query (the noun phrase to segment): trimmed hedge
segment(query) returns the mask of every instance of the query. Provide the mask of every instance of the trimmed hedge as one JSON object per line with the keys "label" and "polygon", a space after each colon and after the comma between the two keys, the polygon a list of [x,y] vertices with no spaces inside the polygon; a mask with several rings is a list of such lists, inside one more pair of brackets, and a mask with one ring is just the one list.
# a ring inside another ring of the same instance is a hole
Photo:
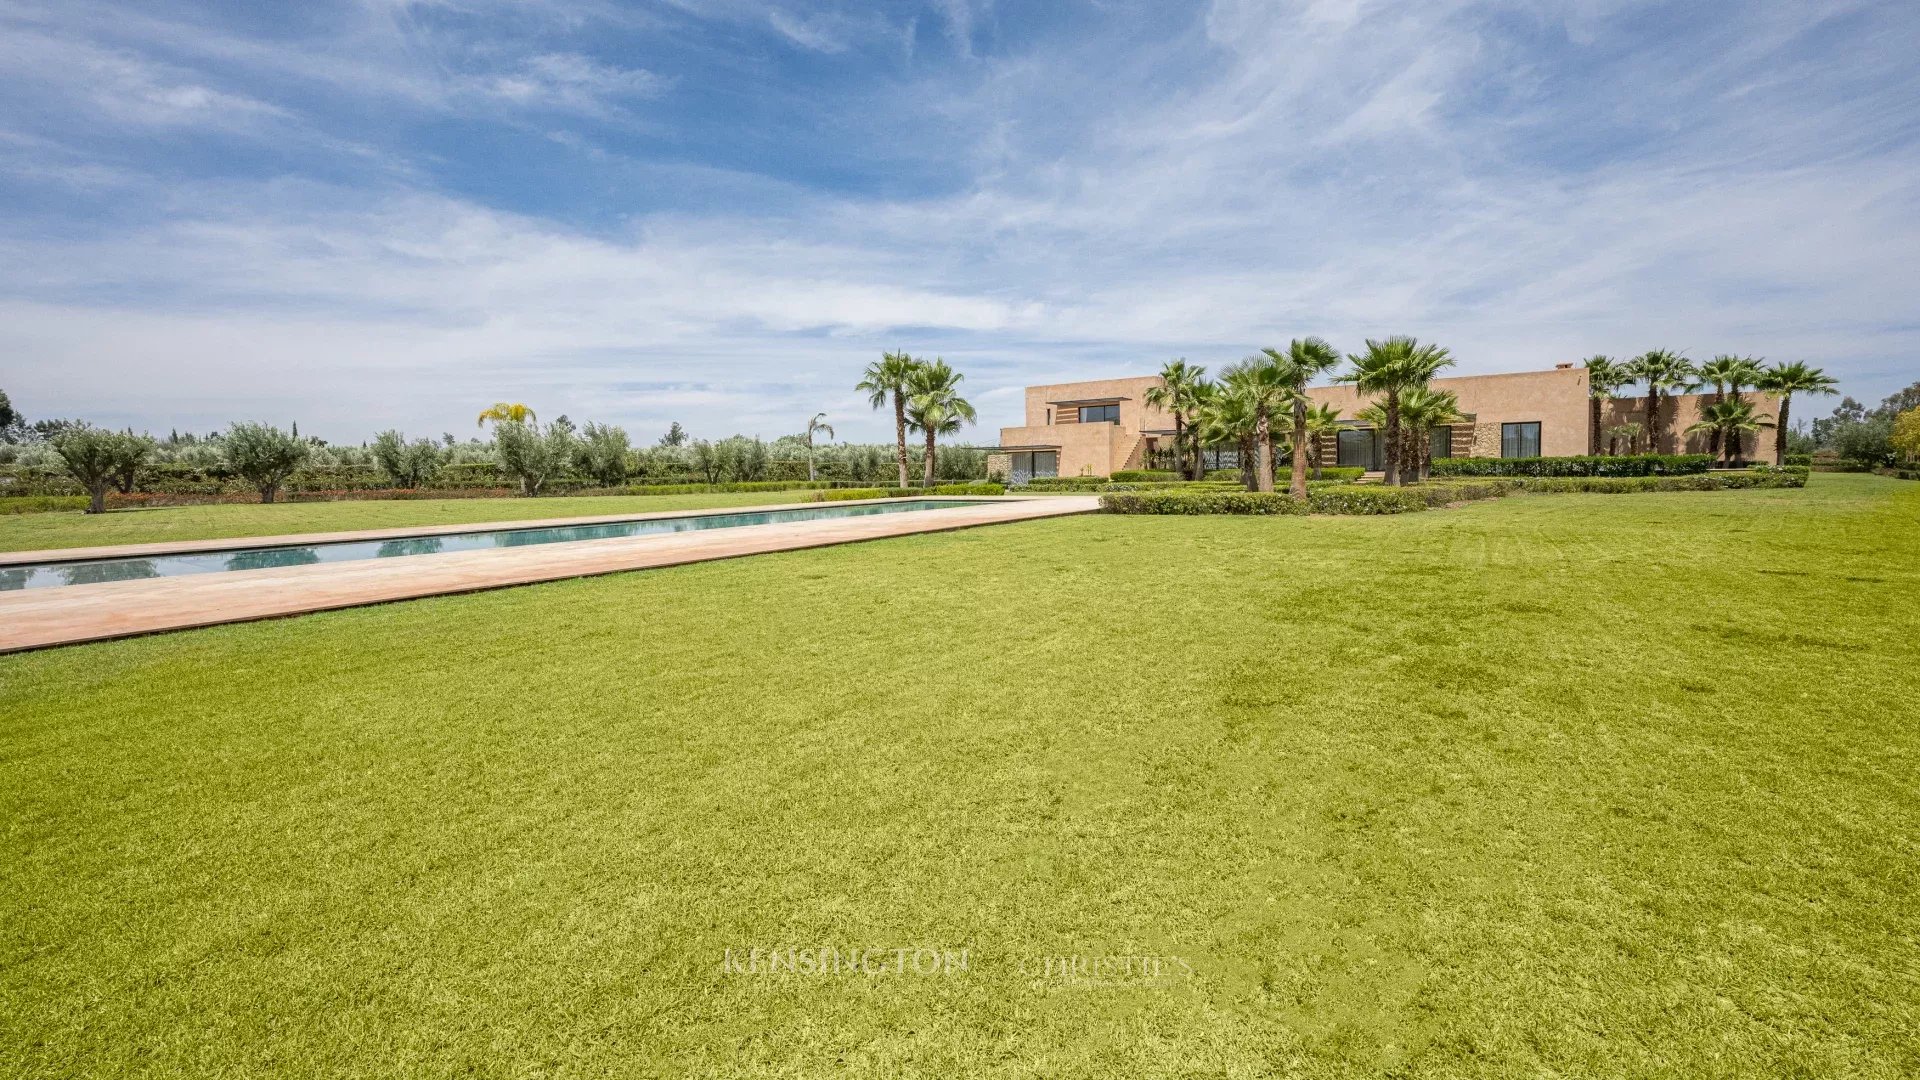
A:
{"label": "trimmed hedge", "polygon": [[983,496],[997,496],[1006,494],[1006,486],[996,482],[973,482],[964,483],[941,484],[928,489],[921,489],[921,493],[932,495]]}
{"label": "trimmed hedge", "polygon": [[23,496],[19,497],[0,498],[0,516],[8,515],[65,511],[85,511],[91,502],[87,496]]}
{"label": "trimmed hedge", "polygon": [[1244,485],[1236,481],[1179,481],[1128,482],[1108,483],[1092,489],[1103,492],[1124,491],[1173,490],[1202,491],[1227,490],[1244,490]]}
{"label": "trimmed hedge", "polygon": [[1306,501],[1295,500],[1283,492],[1160,490],[1109,493],[1100,497],[1103,511],[1125,514],[1186,515],[1234,514],[1239,515],[1379,515],[1415,512],[1467,502],[1498,498],[1519,493],[1623,493],[1805,487],[1810,469],[1804,466],[1760,466],[1748,471],[1674,476],[1493,478],[1481,480],[1453,480],[1396,488],[1335,484],[1310,489]]}
{"label": "trimmed hedge", "polygon": [[1106,494],[1101,497],[1102,509],[1112,513],[1167,515],[1299,515],[1306,514],[1364,516],[1418,512],[1459,502],[1501,497],[1522,489],[1519,481],[1507,480],[1478,483],[1415,486],[1399,488],[1337,484],[1310,489],[1305,500],[1296,500],[1285,492],[1259,493],[1240,491],[1154,491]]}
{"label": "trimmed hedge", "polygon": [[[1365,471],[1362,467],[1342,466],[1325,466],[1320,471],[1320,480],[1337,480],[1345,482],[1358,481],[1364,477]],[[1239,468],[1209,470],[1206,474],[1206,481],[1239,481],[1243,478]],[[1290,465],[1283,460],[1276,469],[1276,483],[1284,483],[1290,474]],[[1313,476],[1310,468],[1308,474],[1311,480]]]}
{"label": "trimmed hedge", "polygon": [[1596,493],[1609,494],[1654,492],[1709,491],[1764,488],[1805,488],[1810,470],[1802,465],[1776,469],[1770,467],[1742,472],[1725,472],[1707,475],[1680,476],[1602,477],[1561,477],[1528,479],[1526,491],[1546,493]]}
{"label": "trimmed hedge", "polygon": [[863,500],[902,497],[899,489],[860,488],[816,490],[808,501],[821,502]]}
{"label": "trimmed hedge", "polygon": [[1431,475],[1435,477],[1621,477],[1704,474],[1713,466],[1714,457],[1704,454],[1679,455],[1583,456],[1520,458],[1457,458],[1439,459],[1432,462]]}
{"label": "trimmed hedge", "polygon": [[1813,463],[1813,458],[1811,454],[1788,454],[1784,456],[1784,464],[1788,466],[1811,466]]}
{"label": "trimmed hedge", "polygon": [[1119,470],[1112,473],[1108,479],[1113,482],[1127,483],[1136,482],[1176,481],[1182,478],[1172,470]]}
{"label": "trimmed hedge", "polygon": [[1037,489],[1086,490],[1096,489],[1109,482],[1107,477],[1093,476],[1075,477],[1034,477],[1029,479],[1026,484],[1021,486]]}
{"label": "trimmed hedge", "polygon": [[1187,491],[1158,490],[1152,491],[1107,493],[1101,496],[1100,503],[1103,511],[1120,514],[1175,515],[1299,515],[1308,513],[1306,503],[1283,493],[1261,493],[1242,491]]}

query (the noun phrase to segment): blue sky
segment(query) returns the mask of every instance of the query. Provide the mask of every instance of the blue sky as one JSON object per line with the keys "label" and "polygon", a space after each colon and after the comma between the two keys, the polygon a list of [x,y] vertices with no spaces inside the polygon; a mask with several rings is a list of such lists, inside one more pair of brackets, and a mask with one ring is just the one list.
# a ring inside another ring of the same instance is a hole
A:
{"label": "blue sky", "polygon": [[1909,2],[1637,3],[1610,0],[996,3],[974,0],[873,4],[746,0],[0,1],[0,383],[24,412],[165,430],[264,418],[356,443],[381,428],[465,432],[488,402],[522,399],[545,415],[620,422],[646,442],[676,419],[698,434],[786,434],[823,409],[845,438],[882,438],[888,425],[849,390],[862,366],[886,347],[945,357],[965,372],[987,441],[1017,417],[1024,384],[1151,371],[1175,355],[1213,366],[1307,333],[1356,349],[1365,337],[1407,332],[1451,346],[1464,373],[1522,369],[1660,346],[1814,361],[1870,401],[1920,377],[1920,8]]}

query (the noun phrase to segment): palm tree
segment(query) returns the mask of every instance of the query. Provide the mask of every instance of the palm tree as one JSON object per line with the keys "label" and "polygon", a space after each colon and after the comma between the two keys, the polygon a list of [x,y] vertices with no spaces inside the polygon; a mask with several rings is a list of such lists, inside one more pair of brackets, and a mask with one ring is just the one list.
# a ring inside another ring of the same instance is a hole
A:
{"label": "palm tree", "polygon": [[1308,435],[1313,479],[1320,479],[1323,462],[1323,443],[1326,436],[1336,436],[1342,426],[1338,408],[1330,403],[1312,406],[1308,411],[1306,424]]}
{"label": "palm tree", "polygon": [[817,479],[815,466],[814,445],[816,432],[824,431],[829,438],[837,437],[834,429],[823,421],[827,414],[823,412],[814,415],[808,422],[805,434],[805,440],[807,448],[809,483]]}
{"label": "palm tree", "polygon": [[1637,452],[1637,441],[1644,428],[1639,422],[1628,422],[1620,425],[1609,427],[1606,432],[1608,439],[1608,455],[1617,455],[1619,441],[1626,440],[1629,453]]}
{"label": "palm tree", "polygon": [[1773,425],[1771,414],[1757,413],[1754,405],[1742,397],[1709,404],[1702,411],[1703,419],[1687,428],[1688,433],[1701,431],[1726,434],[1733,464],[1737,467],[1741,459],[1742,436]]}
{"label": "palm tree", "polygon": [[478,414],[477,426],[483,426],[490,421],[497,423],[527,423],[535,421],[536,417],[534,410],[523,404],[517,403],[498,402]]}
{"label": "palm tree", "polygon": [[1640,355],[1629,363],[1628,370],[1633,379],[1647,383],[1647,413],[1646,428],[1650,453],[1661,454],[1663,429],[1661,411],[1661,399],[1668,392],[1683,392],[1696,384],[1697,369],[1683,354],[1664,349],[1655,349]]}
{"label": "palm tree", "polygon": [[1401,396],[1409,389],[1426,386],[1440,370],[1455,363],[1446,349],[1435,345],[1421,345],[1413,337],[1395,336],[1383,341],[1367,340],[1365,353],[1348,356],[1354,370],[1338,377],[1338,381],[1352,383],[1362,393],[1383,395],[1382,419],[1386,437],[1386,459],[1383,464],[1384,482],[1390,486],[1402,483],[1399,466],[1404,454],[1400,407]]}
{"label": "palm tree", "polygon": [[[1837,392],[1838,382],[1823,371],[1798,361],[1777,364],[1763,371],[1758,381],[1758,389],[1778,395],[1780,399],[1777,430],[1784,433],[1788,430],[1790,401],[1794,393],[1832,395]],[[1779,437],[1776,441],[1776,465],[1783,464],[1786,440]]]}
{"label": "palm tree", "polygon": [[1590,453],[1600,455],[1602,445],[1603,401],[1611,400],[1622,387],[1631,383],[1633,379],[1626,366],[1603,355],[1596,355],[1583,362],[1588,376],[1591,415],[1590,424]]}
{"label": "palm tree", "polygon": [[1196,413],[1193,431],[1196,445],[1215,446],[1230,444],[1237,448],[1243,483],[1249,491],[1255,488],[1253,465],[1253,409],[1250,401],[1237,384],[1223,381],[1219,384],[1209,384],[1201,393],[1201,403]]}
{"label": "palm tree", "polygon": [[1276,354],[1254,354],[1227,368],[1223,380],[1235,396],[1241,398],[1250,415],[1253,453],[1252,490],[1271,493],[1274,489],[1274,457],[1272,441],[1272,417],[1289,403],[1293,395],[1293,377],[1273,358]]}
{"label": "palm tree", "polygon": [[905,408],[908,384],[921,363],[904,351],[884,353],[882,359],[869,365],[855,389],[868,394],[871,407],[877,410],[884,407],[891,395],[896,425],[896,444],[899,484],[904,488],[908,484],[906,438],[907,422]]}
{"label": "palm tree", "polygon": [[1408,457],[1402,467],[1412,471],[1417,481],[1425,481],[1430,475],[1432,457],[1431,434],[1435,428],[1464,422],[1466,418],[1459,410],[1458,394],[1451,391],[1437,391],[1429,386],[1413,387],[1402,394],[1401,411]]}
{"label": "palm tree", "polygon": [[1280,377],[1287,387],[1292,414],[1290,477],[1289,492],[1296,498],[1305,498],[1308,460],[1308,383],[1341,363],[1341,353],[1319,336],[1292,340],[1285,353],[1269,348],[1262,351],[1277,369]]}
{"label": "palm tree", "polygon": [[1144,403],[1148,406],[1163,409],[1172,416],[1174,424],[1174,468],[1176,473],[1184,476],[1183,445],[1190,418],[1197,404],[1196,387],[1204,382],[1205,367],[1187,364],[1183,357],[1165,364],[1160,374],[1161,384],[1149,389],[1144,396]]}
{"label": "palm tree", "polygon": [[906,385],[909,394],[905,412],[906,421],[915,430],[925,433],[924,485],[930,487],[934,484],[936,460],[936,435],[957,433],[963,425],[978,420],[974,407],[957,393],[957,386],[965,377],[955,371],[942,359],[936,358],[932,363],[920,363]]}
{"label": "palm tree", "polygon": [[[1714,393],[1708,408],[1728,401],[1729,390],[1734,399],[1738,400],[1744,387],[1755,383],[1760,378],[1760,362],[1753,358],[1721,354],[1699,367],[1698,376],[1700,381],[1714,386]],[[1720,452],[1723,428],[1709,425],[1709,453],[1718,456]],[[1737,446],[1731,458],[1738,460],[1741,455]],[[1697,424],[1687,430],[1692,431],[1701,426]]]}

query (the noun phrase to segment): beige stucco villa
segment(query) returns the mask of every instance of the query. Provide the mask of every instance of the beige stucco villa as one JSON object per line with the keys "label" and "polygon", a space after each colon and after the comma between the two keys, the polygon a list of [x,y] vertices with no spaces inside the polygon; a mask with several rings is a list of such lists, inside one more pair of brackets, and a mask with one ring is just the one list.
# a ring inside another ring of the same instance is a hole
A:
{"label": "beige stucco villa", "polygon": [[[1169,413],[1146,404],[1147,393],[1162,382],[1157,375],[1027,387],[1024,425],[1001,428],[1000,445],[989,449],[988,471],[1019,481],[1035,476],[1103,476],[1119,470],[1144,468],[1157,449],[1170,448],[1175,426]],[[1562,364],[1548,370],[1434,379],[1434,387],[1456,393],[1468,422],[1434,431],[1434,456],[1516,457],[1577,455],[1608,451],[1604,434],[1594,446],[1587,373],[1581,366]],[[1378,470],[1382,453],[1381,434],[1353,418],[1372,401],[1346,384],[1310,388],[1309,397],[1317,404],[1333,404],[1352,426],[1322,444],[1323,461]],[[1698,419],[1712,395],[1679,395],[1665,399],[1662,410],[1666,436],[1659,452],[1705,452],[1706,435],[1684,433]],[[1617,398],[1603,403],[1602,429],[1646,420],[1645,398]],[[1771,460],[1777,433],[1767,427],[1747,440],[1744,450],[1748,459]],[[1747,393],[1759,412],[1777,414],[1778,402],[1773,395]]]}

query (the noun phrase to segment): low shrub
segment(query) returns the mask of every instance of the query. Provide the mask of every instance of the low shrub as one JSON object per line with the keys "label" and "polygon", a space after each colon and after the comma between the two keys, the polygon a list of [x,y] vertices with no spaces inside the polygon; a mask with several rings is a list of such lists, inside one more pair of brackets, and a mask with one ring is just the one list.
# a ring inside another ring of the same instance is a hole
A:
{"label": "low shrub", "polygon": [[1803,466],[1772,467],[1768,466],[1743,472],[1724,472],[1707,475],[1620,477],[1561,477],[1529,479],[1525,486],[1526,491],[1546,493],[1626,493],[1729,490],[1763,488],[1801,488],[1806,485],[1810,468]]}
{"label": "low shrub", "polygon": [[1423,511],[1436,504],[1429,500],[1436,489],[1414,487],[1398,488],[1341,484],[1309,489],[1307,500],[1311,513],[1338,515],[1379,515]]}
{"label": "low shrub", "polygon": [[1812,466],[1814,457],[1810,454],[1788,454],[1784,456],[1784,464],[1788,466]]}
{"label": "low shrub", "polygon": [[1215,481],[1242,481],[1242,471],[1237,468],[1217,469],[1207,470],[1204,475],[1204,480]]}
{"label": "low shrub", "polygon": [[33,513],[68,511],[83,511],[88,508],[89,500],[87,496],[22,496],[0,498],[0,516]]}
{"label": "low shrub", "polygon": [[984,496],[998,496],[1006,493],[1005,485],[994,482],[971,482],[963,483],[940,484],[928,489],[922,489],[922,493],[931,495]]}
{"label": "low shrub", "polygon": [[1112,473],[1108,479],[1113,482],[1129,483],[1134,482],[1177,481],[1181,477],[1172,470],[1119,470]]}
{"label": "low shrub", "polygon": [[1088,477],[1033,477],[1023,486],[1037,490],[1097,490],[1109,482],[1108,477],[1090,476]]}
{"label": "low shrub", "polygon": [[901,489],[863,488],[839,488],[814,491],[809,501],[820,502],[861,500],[902,497]]}
{"label": "low shrub", "polygon": [[1102,492],[1162,490],[1209,491],[1220,490],[1244,490],[1244,485],[1236,481],[1175,481],[1131,482],[1107,483],[1095,489]]}
{"label": "low shrub", "polygon": [[1284,493],[1259,493],[1243,491],[1198,491],[1154,490],[1148,491],[1106,493],[1101,496],[1101,508],[1110,513],[1157,515],[1298,515],[1308,513],[1307,504]]}
{"label": "low shrub", "polygon": [[1520,481],[1498,480],[1478,483],[1456,483],[1395,488],[1334,483],[1310,488],[1306,500],[1296,500],[1285,492],[1257,493],[1235,490],[1212,491],[1162,490],[1102,494],[1101,507],[1110,512],[1128,514],[1193,515],[1231,514],[1248,515],[1293,515],[1306,514],[1356,516],[1408,513],[1461,502],[1506,496],[1522,489]]}
{"label": "low shrub", "polygon": [[[1364,477],[1366,471],[1360,467],[1350,467],[1330,466],[1319,469],[1319,480],[1347,483],[1358,481]],[[1313,475],[1310,471],[1309,476],[1313,480]]]}
{"label": "low shrub", "polygon": [[1113,513],[1194,515],[1217,514],[1283,514],[1376,515],[1406,513],[1523,493],[1623,493],[1805,487],[1810,471],[1807,466],[1758,466],[1748,471],[1676,476],[1487,478],[1483,479],[1446,479],[1398,488],[1333,483],[1310,487],[1306,501],[1297,501],[1283,491],[1269,494],[1230,490],[1164,489],[1110,492],[1101,496],[1102,508]]}
{"label": "low shrub", "polygon": [[1435,477],[1617,477],[1704,474],[1713,466],[1713,456],[1704,454],[1677,455],[1583,456],[1520,458],[1457,458],[1439,459],[1432,462],[1431,475]]}

